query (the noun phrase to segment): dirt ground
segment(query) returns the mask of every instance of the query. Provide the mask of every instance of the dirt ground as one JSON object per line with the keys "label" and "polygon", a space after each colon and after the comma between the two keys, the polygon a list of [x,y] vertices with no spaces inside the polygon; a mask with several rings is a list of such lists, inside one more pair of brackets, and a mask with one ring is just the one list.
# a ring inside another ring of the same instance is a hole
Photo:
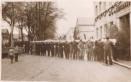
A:
{"label": "dirt ground", "polygon": [[2,75],[1,79],[3,80],[10,81],[51,81],[68,82],[131,82],[131,70],[121,67],[117,65],[107,66],[103,63],[91,61],[70,60],[63,59],[55,57],[50,57],[31,55],[20,56],[19,62],[15,62],[14,64],[10,64],[10,60],[8,59],[2,59]]}

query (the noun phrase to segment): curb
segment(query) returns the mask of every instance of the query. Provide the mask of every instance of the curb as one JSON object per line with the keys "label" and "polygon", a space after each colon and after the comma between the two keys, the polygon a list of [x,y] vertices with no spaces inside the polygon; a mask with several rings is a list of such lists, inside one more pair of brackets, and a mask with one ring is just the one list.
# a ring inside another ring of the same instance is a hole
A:
{"label": "curb", "polygon": [[127,68],[131,70],[131,66],[118,62],[113,60],[113,64],[114,63],[123,67]]}

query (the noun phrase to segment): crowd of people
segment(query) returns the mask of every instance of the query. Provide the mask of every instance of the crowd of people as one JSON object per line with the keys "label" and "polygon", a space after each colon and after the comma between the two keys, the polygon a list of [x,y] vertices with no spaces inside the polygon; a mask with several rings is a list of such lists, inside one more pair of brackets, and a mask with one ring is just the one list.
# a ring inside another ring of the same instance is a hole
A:
{"label": "crowd of people", "polygon": [[31,54],[35,54],[41,56],[47,56],[63,58],[67,59],[80,60],[96,61],[100,61],[105,63],[108,64],[112,65],[112,59],[117,60],[117,56],[115,55],[117,55],[116,50],[117,45],[113,44],[109,39],[108,37],[107,37],[105,42],[100,41],[102,40],[90,41],[92,40],[84,41],[81,40],[77,41],[76,40],[69,42],[68,41],[62,42],[33,42],[28,45],[29,46],[24,45],[23,48],[24,46],[24,52]]}

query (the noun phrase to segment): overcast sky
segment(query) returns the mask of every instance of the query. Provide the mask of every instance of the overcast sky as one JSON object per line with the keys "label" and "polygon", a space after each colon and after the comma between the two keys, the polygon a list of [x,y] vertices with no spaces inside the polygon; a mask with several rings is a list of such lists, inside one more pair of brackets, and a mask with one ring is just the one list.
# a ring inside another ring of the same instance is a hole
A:
{"label": "overcast sky", "polygon": [[93,0],[56,0],[58,8],[62,8],[65,13],[64,19],[58,20],[57,24],[58,30],[57,28],[57,33],[61,35],[62,34],[68,33],[66,32],[70,29],[68,28],[72,28],[75,27],[76,23],[76,19],[79,17],[94,17],[94,11]]}

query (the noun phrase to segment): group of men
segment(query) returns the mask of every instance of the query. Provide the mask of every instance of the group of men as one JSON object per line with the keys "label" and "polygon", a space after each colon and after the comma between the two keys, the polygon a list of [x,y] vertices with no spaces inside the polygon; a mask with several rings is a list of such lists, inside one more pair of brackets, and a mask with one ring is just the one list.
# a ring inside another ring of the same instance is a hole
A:
{"label": "group of men", "polygon": [[64,41],[66,42],[45,42],[33,43],[34,46],[35,44],[35,51],[33,50],[33,46],[30,47],[30,53],[33,53],[34,52],[39,55],[44,56],[48,56],[57,57],[69,59],[77,59],[78,57],[78,50],[79,50],[77,46],[78,46],[78,42],[74,41],[75,42],[70,42]]}
{"label": "group of men", "polygon": [[[75,41],[75,40],[71,42],[66,42],[68,41],[62,42],[40,42],[31,44],[30,49],[29,47],[29,51],[31,54],[34,53],[38,55],[44,56],[48,56],[57,57],[69,59],[78,59],[82,60],[86,59],[90,61],[102,61],[106,63],[107,64],[113,65],[112,64],[112,60],[115,56],[113,49],[115,45],[113,45],[111,41],[110,41],[108,37],[106,38],[106,42],[103,42],[99,40],[97,41],[93,41],[89,40],[85,42],[86,41],[79,40],[81,41]],[[32,45],[35,45],[35,49],[34,50]]]}

